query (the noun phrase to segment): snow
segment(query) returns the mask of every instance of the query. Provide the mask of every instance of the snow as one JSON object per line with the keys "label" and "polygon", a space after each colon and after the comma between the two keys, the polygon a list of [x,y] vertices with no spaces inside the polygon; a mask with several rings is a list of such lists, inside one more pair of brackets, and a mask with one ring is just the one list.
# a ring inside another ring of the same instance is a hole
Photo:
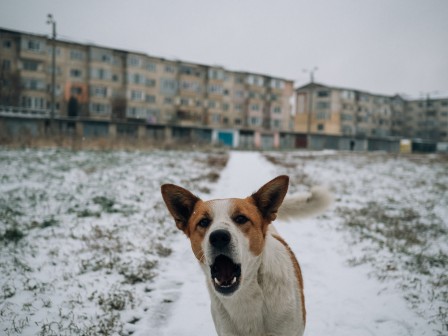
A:
{"label": "snow", "polygon": [[[396,158],[381,154],[352,156],[332,151],[314,152],[268,153],[269,162],[260,152],[230,152],[230,158],[216,183],[208,179],[209,174],[218,170],[207,165],[207,157],[224,154],[186,152],[108,153],[49,151],[18,151],[0,150],[0,190],[1,230],[16,223],[27,234],[15,244],[0,241],[0,299],[0,328],[5,334],[35,335],[39,333],[59,335],[98,334],[109,322],[111,334],[207,336],[216,334],[210,312],[210,303],[203,275],[191,250],[188,239],[178,230],[161,202],[159,188],[161,183],[174,183],[185,187],[205,199],[248,196],[266,182],[280,174],[291,175],[291,192],[307,189],[314,184],[327,185],[335,195],[335,204],[323,215],[311,219],[275,223],[276,228],[294,250],[303,271],[307,312],[306,335],[440,335],[447,332],[446,315],[447,305],[436,297],[429,299],[429,287],[436,276],[443,280],[444,273],[437,264],[429,270],[429,275],[414,274],[403,265],[412,260],[392,249],[378,248],[374,239],[361,239],[357,227],[346,227],[347,217],[378,203],[386,207],[385,214],[396,215],[411,206],[419,216],[422,225],[438,223],[448,229],[446,188],[448,176],[446,162],[428,157]],[[428,249],[448,253],[446,234],[442,227],[440,237],[433,237]],[[388,223],[375,223],[376,240],[383,239],[380,233]],[[419,279],[422,288],[419,292],[408,283]],[[407,300],[410,292],[418,294],[419,300]],[[434,318],[437,309],[442,310],[442,319]],[[57,224],[42,225],[52,218]],[[387,267],[395,270],[382,277]],[[409,249],[419,249],[421,245],[412,245]]]}

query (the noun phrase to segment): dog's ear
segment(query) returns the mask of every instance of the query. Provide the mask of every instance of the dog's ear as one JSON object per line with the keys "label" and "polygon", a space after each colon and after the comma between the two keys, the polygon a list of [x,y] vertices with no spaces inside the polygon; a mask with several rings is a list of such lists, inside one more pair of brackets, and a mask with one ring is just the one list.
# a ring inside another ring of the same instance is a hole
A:
{"label": "dog's ear", "polygon": [[176,222],[176,226],[181,230],[185,232],[186,230],[188,221],[191,215],[196,204],[200,199],[187,190],[181,187],[171,184],[165,184],[161,186],[161,190],[162,196],[167,207]]}
{"label": "dog's ear", "polygon": [[283,175],[275,178],[264,185],[255,193],[250,196],[254,200],[257,207],[260,211],[264,218],[270,222],[276,219],[277,212],[279,208],[283,201],[288,189],[289,177],[285,175]]}

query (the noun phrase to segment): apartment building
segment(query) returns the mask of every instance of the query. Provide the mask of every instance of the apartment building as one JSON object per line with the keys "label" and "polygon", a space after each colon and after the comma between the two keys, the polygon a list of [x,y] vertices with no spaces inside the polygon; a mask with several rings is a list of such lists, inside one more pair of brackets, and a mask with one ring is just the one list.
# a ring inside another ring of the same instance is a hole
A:
{"label": "apartment building", "polygon": [[361,137],[384,138],[392,136],[400,137],[432,139],[439,141],[448,141],[448,99],[426,100],[415,100],[408,101],[397,95],[391,96],[374,94],[357,90],[328,86],[316,83],[310,83],[296,89],[296,100],[295,131],[305,133]]}
{"label": "apartment building", "polygon": [[[127,120],[140,121],[149,124],[169,124],[187,126],[205,126],[213,128],[232,128],[273,131],[292,131],[290,98],[293,94],[293,81],[259,74],[227,70],[222,67],[166,59],[135,52],[66,41],[56,40],[56,95],[55,108],[57,117],[78,117],[102,120]],[[53,41],[45,36],[0,29],[0,57],[1,73],[0,106],[19,106],[26,109],[46,111],[50,110],[51,94],[51,62]]]}

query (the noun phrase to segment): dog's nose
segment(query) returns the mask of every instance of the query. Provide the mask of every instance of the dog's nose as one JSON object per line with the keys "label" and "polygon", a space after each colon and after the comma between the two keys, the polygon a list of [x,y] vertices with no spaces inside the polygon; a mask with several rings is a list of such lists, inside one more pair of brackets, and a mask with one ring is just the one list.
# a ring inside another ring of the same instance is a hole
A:
{"label": "dog's nose", "polygon": [[215,231],[210,234],[209,240],[211,245],[217,248],[221,248],[225,247],[229,244],[231,240],[231,236],[229,232],[225,230],[220,229]]}

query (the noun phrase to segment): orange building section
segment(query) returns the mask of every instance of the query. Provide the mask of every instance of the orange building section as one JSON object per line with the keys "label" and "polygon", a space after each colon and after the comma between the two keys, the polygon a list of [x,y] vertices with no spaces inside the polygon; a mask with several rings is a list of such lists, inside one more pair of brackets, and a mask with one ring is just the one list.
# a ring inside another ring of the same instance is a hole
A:
{"label": "orange building section", "polygon": [[69,101],[71,97],[75,97],[79,103],[88,103],[88,85],[84,83],[77,82],[71,83],[73,82],[67,82],[65,83],[64,94],[64,99],[67,103]]}

